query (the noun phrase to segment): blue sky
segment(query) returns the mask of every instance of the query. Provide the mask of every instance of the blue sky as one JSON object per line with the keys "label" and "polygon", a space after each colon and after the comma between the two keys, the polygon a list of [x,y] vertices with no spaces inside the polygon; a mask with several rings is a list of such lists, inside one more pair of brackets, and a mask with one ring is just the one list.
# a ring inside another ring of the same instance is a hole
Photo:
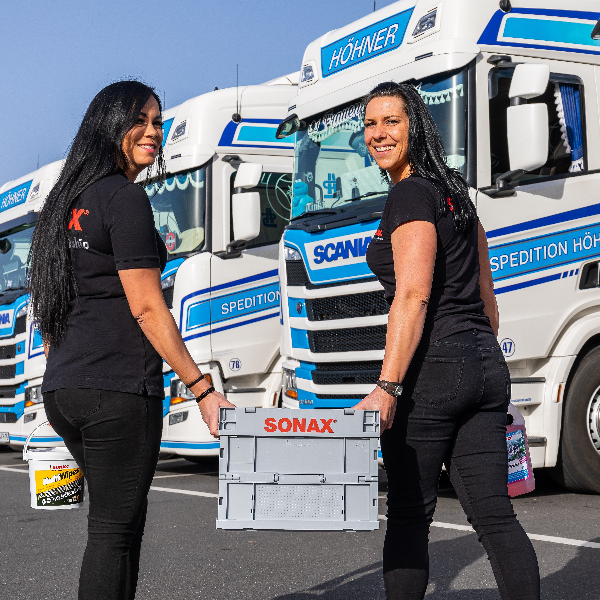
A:
{"label": "blue sky", "polygon": [[[122,78],[136,77],[157,88],[169,107],[212,89],[234,86],[236,81],[236,64],[239,64],[240,84],[255,84],[298,70],[305,47],[313,40],[330,30],[343,26],[373,11],[373,0],[305,0],[292,2],[284,0],[76,0],[0,0],[0,38],[1,42],[0,81],[0,185],[29,172],[42,165],[64,157],[90,101],[103,86]],[[390,4],[393,0],[377,0],[378,9]]]}

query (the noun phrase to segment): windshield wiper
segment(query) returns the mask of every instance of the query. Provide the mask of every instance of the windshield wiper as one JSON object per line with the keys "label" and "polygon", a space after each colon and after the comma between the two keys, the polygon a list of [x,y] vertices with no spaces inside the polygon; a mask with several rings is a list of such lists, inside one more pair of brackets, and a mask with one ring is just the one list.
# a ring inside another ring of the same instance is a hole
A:
{"label": "windshield wiper", "polygon": [[9,291],[13,291],[22,290],[26,289],[26,286],[18,286],[14,287],[9,287],[2,291],[4,292]]}
{"label": "windshield wiper", "polygon": [[299,215],[290,219],[290,222],[294,221],[299,219],[317,215],[319,216],[324,215],[334,215],[339,214],[340,211],[337,209],[320,209],[313,211],[306,211]]}
{"label": "windshield wiper", "polygon": [[357,197],[348,199],[349,202],[353,202],[361,199],[378,195],[384,195],[388,192],[368,192],[368,193],[361,195]]}

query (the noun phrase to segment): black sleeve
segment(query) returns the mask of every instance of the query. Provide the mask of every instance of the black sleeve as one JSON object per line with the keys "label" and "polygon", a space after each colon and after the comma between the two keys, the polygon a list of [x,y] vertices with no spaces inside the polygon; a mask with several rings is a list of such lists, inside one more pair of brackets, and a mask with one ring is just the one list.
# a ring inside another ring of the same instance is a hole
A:
{"label": "black sleeve", "polygon": [[429,190],[430,184],[417,182],[408,178],[396,185],[390,192],[389,205],[389,209],[386,220],[385,227],[390,235],[395,231],[395,229],[404,223],[417,220],[429,222],[436,225],[437,221],[437,211],[438,201],[433,190]]}
{"label": "black sleeve", "polygon": [[106,214],[106,226],[111,239],[116,266],[117,270],[121,270],[141,268],[160,268],[161,264],[157,242],[157,237],[150,203],[147,195],[141,186],[133,184],[128,184],[118,190],[107,205]]}

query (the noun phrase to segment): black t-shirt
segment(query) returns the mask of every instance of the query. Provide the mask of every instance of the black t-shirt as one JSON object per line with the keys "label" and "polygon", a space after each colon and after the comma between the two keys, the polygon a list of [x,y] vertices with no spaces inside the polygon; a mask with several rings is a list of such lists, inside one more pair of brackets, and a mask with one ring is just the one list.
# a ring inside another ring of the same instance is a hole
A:
{"label": "black t-shirt", "polygon": [[161,358],[146,337],[132,314],[118,274],[119,270],[142,268],[164,268],[167,260],[167,251],[155,228],[149,200],[143,188],[129,181],[122,174],[115,174],[95,182],[82,193],[70,211],[68,229],[71,260],[78,288],[78,296],[71,302],[66,333],[60,344],[51,344],[42,388],[43,392],[67,388],[92,388],[164,397]]}
{"label": "black t-shirt", "polygon": [[395,185],[388,196],[379,228],[368,247],[366,255],[367,263],[383,286],[388,303],[392,304],[395,295],[396,285],[391,237],[396,228],[404,223],[417,220],[429,222],[435,225],[437,234],[437,250],[430,298],[425,321],[421,344],[425,347],[428,342],[435,341],[457,332],[474,329],[492,332],[489,320],[483,311],[484,305],[480,295],[479,280],[478,226],[469,233],[463,234],[456,231],[452,216],[452,203],[448,202],[448,209],[442,215],[439,192],[430,182],[423,178],[412,175]]}

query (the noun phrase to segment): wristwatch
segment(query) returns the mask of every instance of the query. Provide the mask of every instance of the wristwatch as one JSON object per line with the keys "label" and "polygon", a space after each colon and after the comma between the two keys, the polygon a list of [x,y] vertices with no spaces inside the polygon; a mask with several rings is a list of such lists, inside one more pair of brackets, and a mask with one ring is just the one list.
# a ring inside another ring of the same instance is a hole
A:
{"label": "wristwatch", "polygon": [[378,380],[376,385],[382,389],[389,394],[397,398],[401,396],[403,390],[403,386],[398,382],[391,382],[383,380]]}

